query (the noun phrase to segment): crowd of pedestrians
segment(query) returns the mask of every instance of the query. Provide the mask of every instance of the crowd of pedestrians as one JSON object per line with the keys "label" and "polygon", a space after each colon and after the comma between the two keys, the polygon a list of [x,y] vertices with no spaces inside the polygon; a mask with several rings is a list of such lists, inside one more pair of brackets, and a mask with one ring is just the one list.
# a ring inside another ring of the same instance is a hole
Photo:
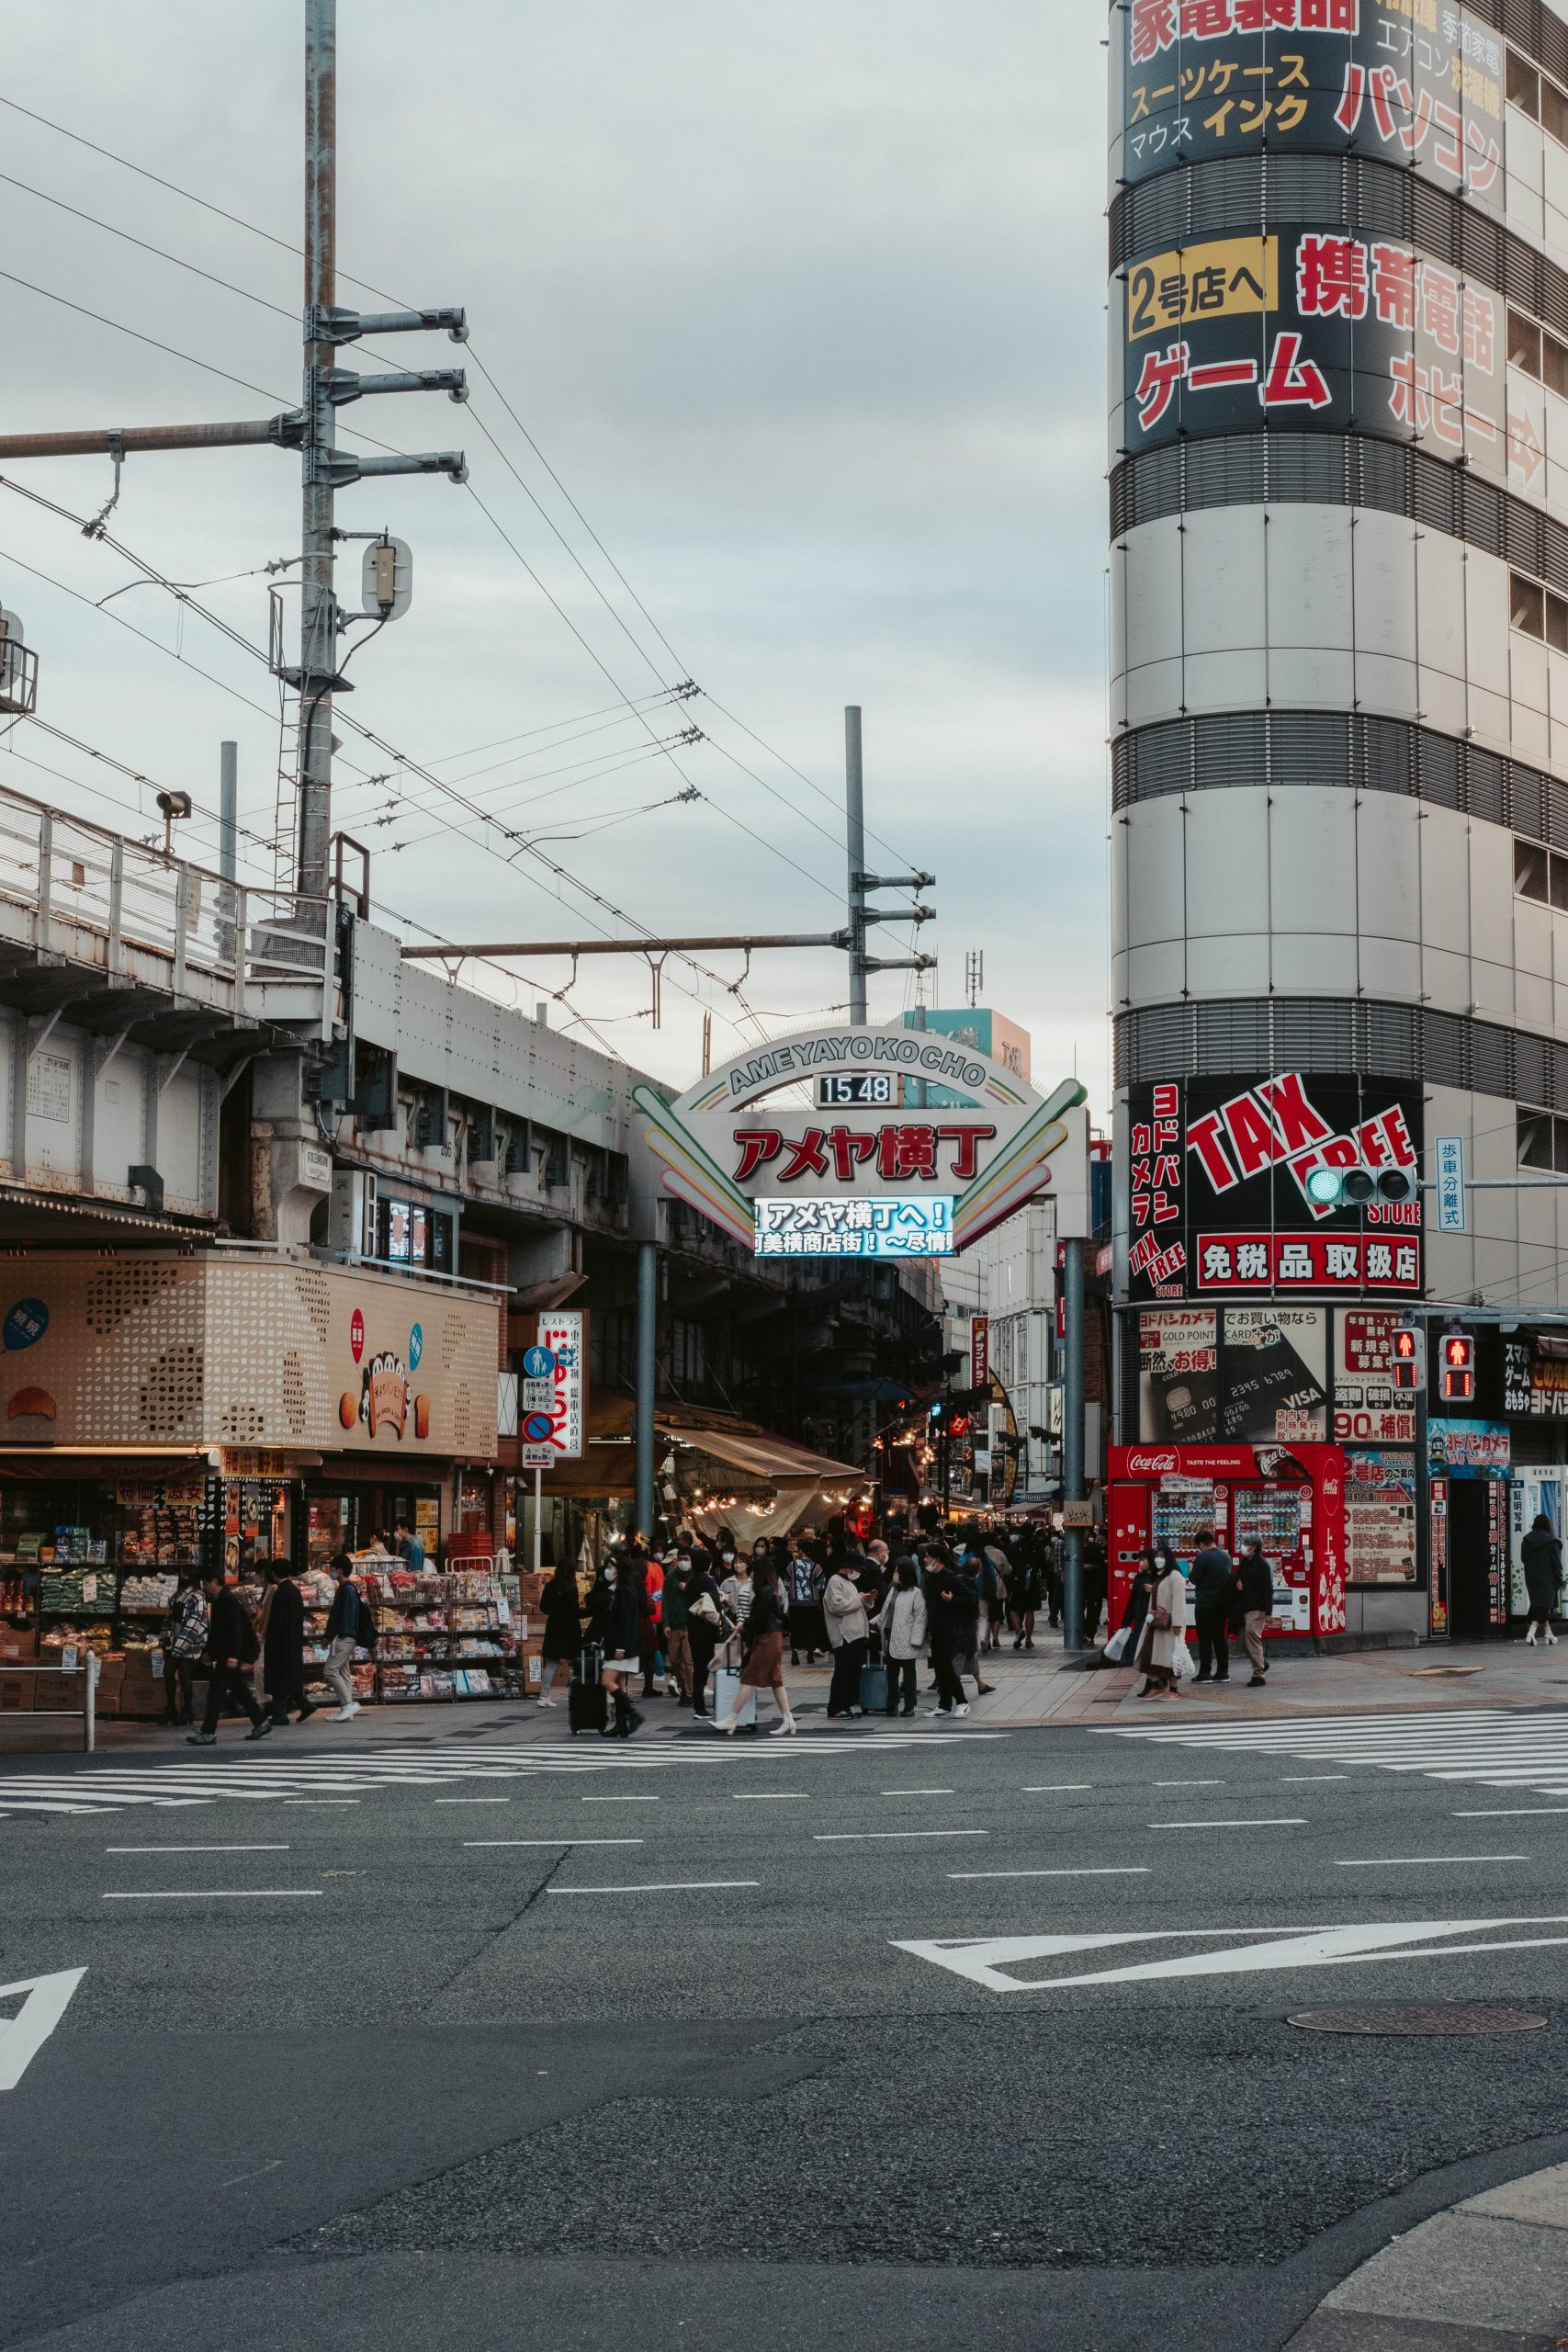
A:
{"label": "crowd of pedestrians", "polygon": [[[1135,1665],[1145,1676],[1139,1697],[1179,1698],[1181,1681],[1224,1683],[1230,1679],[1231,1641],[1242,1639],[1252,1668],[1248,1688],[1264,1688],[1269,1671],[1262,1634],[1273,1609],[1272,1570],[1258,1542],[1247,1544],[1238,1563],[1208,1528],[1198,1531],[1190,1576],[1168,1544],[1159,1544],[1141,1554],[1118,1634],[1107,1653],[1113,1662]],[[1186,1637],[1190,1624],[1197,1634],[1197,1670],[1193,1674]]]}
{"label": "crowd of pedestrians", "polygon": [[1032,1528],[1004,1536],[975,1527],[893,1546],[880,1537],[862,1543],[841,1532],[756,1540],[748,1551],[723,1529],[711,1540],[684,1530],[660,1550],[637,1538],[612,1550],[582,1601],[575,1572],[559,1566],[547,1585],[540,1704],[554,1708],[559,1667],[581,1659],[607,1693],[602,1727],[607,1736],[633,1736],[645,1719],[634,1700],[665,1696],[727,1736],[753,1719],[756,1696],[771,1693],[781,1737],[796,1729],[785,1670],[829,1661],[829,1720],[913,1715],[919,1703],[920,1664],[930,1665],[931,1716],[958,1718],[969,1713],[968,1681],[979,1697],[995,1687],[984,1678],[983,1660],[1010,1635],[1014,1650],[1032,1650],[1038,1613],[1061,1623],[1060,1565],[1043,1532]]}

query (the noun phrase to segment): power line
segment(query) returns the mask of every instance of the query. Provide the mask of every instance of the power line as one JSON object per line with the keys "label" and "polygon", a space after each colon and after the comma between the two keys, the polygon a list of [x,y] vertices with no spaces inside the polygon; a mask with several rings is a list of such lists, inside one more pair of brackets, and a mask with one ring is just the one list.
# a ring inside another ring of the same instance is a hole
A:
{"label": "power line", "polygon": [[[684,667],[667,636],[631,584],[579,505],[513,407],[498,381],[470,340],[467,355],[468,360],[489,386],[509,418],[563,498],[570,510],[604,560],[613,573],[671,659],[678,666]],[[115,163],[123,168],[147,179],[186,200],[246,231],[280,249],[297,256],[301,254],[302,249],[291,242],[260,227],[256,224],[231,213],[220,206],[153,173],[95,141],[86,139],[81,134],[74,132],[33,110],[24,107],[15,100],[0,97],[0,104],[38,122],[64,137]],[[473,420],[513,476],[582,574],[617,624],[657,676],[660,676],[660,684],[665,684],[657,664],[653,663],[626,626],[623,616],[615,612],[615,608],[570,546],[533,491],[521,475],[479,414],[476,411]],[[90,214],[60,199],[20,181],[12,181],[11,184],[20,187],[44,201],[59,205],[62,209],[112,234],[128,237],[130,242],[139,244],[174,265],[206,277],[247,300],[276,311],[280,315],[292,318],[293,313],[264,298],[252,293],[247,289],[234,286],[231,281],[217,277],[215,274],[203,270],[197,265],[188,262],[147,241],[129,237],[129,232],[123,232]],[[773,746],[753,729],[704,690],[705,698],[731,723],[737,726],[762,749],[801,781],[815,794],[831,807],[838,807],[834,796],[827,792],[808,775]],[[406,308],[401,298],[356,277],[350,272],[343,270],[339,273],[349,282],[375,294],[381,299]],[[902,862],[908,863],[900,850],[868,827],[868,835],[895,858]],[[742,772],[751,775],[754,781],[761,782],[749,767],[725,751],[725,747],[716,742],[715,748],[734,760],[734,763],[742,768]],[[529,573],[543,592],[543,584],[534,573]],[[784,805],[795,808],[795,805],[784,799]],[[276,394],[267,393],[267,398],[278,398]],[[372,444],[372,446],[384,447],[389,445]],[[837,836],[829,836],[836,843]],[[804,815],[795,808],[795,814]],[[0,174],[0,179],[9,176]],[[105,321],[111,325],[118,322]],[[774,797],[784,798],[775,793]],[[206,365],[197,361],[196,365]],[[395,367],[402,364],[394,362]],[[355,435],[366,438],[369,436]],[[765,789],[773,789],[764,786]]]}

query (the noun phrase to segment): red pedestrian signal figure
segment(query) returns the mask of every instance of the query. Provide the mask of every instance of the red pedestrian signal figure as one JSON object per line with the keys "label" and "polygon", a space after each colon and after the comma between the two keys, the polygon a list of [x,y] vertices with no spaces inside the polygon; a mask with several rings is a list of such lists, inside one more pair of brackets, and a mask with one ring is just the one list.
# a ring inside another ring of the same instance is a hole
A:
{"label": "red pedestrian signal figure", "polygon": [[1421,1336],[1412,1326],[1395,1327],[1391,1336],[1391,1362],[1393,1389],[1397,1392],[1414,1394],[1422,1386],[1422,1350]]}
{"label": "red pedestrian signal figure", "polygon": [[1441,1342],[1441,1392],[1444,1402],[1469,1402],[1473,1400],[1475,1390],[1475,1344],[1472,1338],[1465,1334],[1449,1333]]}

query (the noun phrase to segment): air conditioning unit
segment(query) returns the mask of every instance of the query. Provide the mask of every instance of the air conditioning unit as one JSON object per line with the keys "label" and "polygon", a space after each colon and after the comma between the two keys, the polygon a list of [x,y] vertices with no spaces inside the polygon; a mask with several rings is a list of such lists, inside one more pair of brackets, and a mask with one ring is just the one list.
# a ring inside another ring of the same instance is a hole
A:
{"label": "air conditioning unit", "polygon": [[378,1178],[373,1171],[340,1167],[334,1170],[329,1214],[329,1246],[333,1251],[349,1256],[374,1259],[378,1253]]}

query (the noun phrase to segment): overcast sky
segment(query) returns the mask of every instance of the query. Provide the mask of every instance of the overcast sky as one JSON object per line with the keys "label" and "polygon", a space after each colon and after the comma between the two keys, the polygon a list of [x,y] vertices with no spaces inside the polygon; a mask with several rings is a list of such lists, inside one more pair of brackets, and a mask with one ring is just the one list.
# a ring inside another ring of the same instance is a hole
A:
{"label": "overcast sky", "polygon": [[[413,610],[355,658],[348,713],[491,810],[643,924],[671,932],[829,929],[842,920],[842,706],[863,706],[872,860],[935,870],[940,1002],[961,1001],[965,951],[985,951],[985,999],[1032,1031],[1037,1077],[1077,1067],[1105,1105],[1103,12],[1058,1],[682,0],[656,9],[626,0],[341,0],[341,265],[407,302],[466,304],[478,355],[669,643],[654,634],[482,378],[468,411],[434,395],[359,402],[340,422],[405,449],[467,447],[474,495],[433,478],[362,485],[339,499],[343,527],[390,526],[416,549]],[[299,264],[291,254],[0,107],[0,163],[5,187],[6,266],[14,276],[189,356],[168,355],[11,283],[0,430],[264,416],[299,399]],[[285,240],[300,233],[301,0],[75,0],[7,25],[6,96]],[[150,586],[94,605],[137,573],[68,522],[0,492],[0,594],[40,658],[39,717],[150,777],[215,803],[220,739],[238,739],[250,878],[271,880],[276,692],[265,666]],[[377,900],[443,937],[569,937],[619,926],[416,778],[366,786],[389,763],[343,730],[336,821],[372,842]],[[183,582],[248,572],[299,548],[298,458],[263,449],[132,459],[110,529],[136,554]],[[715,1059],[736,1048],[738,956],[721,956],[715,985],[671,961],[655,1035],[643,966],[616,958],[583,964],[570,1002],[617,1051],[683,1083],[697,1071],[702,998],[715,1005]],[[152,829],[148,794],[28,726],[8,739],[0,783],[133,831]],[[776,1030],[846,999],[844,958],[817,952],[758,958],[743,993]],[[6,476],[85,518],[109,495],[107,458],[7,465]],[[201,599],[265,651],[267,580],[245,576],[203,590]],[[444,337],[362,345],[350,365],[461,361]],[[569,981],[566,963],[522,964],[524,1002]],[[872,1016],[897,1016],[910,975],[873,981]],[[714,740],[675,757],[638,756],[689,724]],[[106,222],[243,290],[213,284],[95,225]],[[526,493],[532,491],[611,602],[598,598]],[[705,693],[683,707],[651,698],[689,674]],[[498,523],[564,609],[560,618],[495,529]],[[192,826],[191,854],[212,860],[212,831]],[[339,592],[357,603],[357,548]],[[656,808],[692,783],[703,800]]]}

